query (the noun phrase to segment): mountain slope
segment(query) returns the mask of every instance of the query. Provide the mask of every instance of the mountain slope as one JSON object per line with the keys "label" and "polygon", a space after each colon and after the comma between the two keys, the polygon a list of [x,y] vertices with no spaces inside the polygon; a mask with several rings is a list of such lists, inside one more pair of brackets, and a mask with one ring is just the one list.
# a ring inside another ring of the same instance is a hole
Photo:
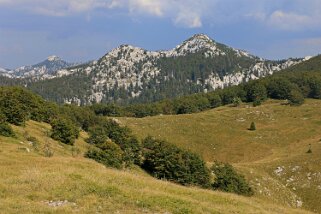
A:
{"label": "mountain slope", "polygon": [[[28,87],[34,91],[48,99],[62,102],[81,104],[86,104],[96,102],[118,102],[122,103],[141,102],[147,102],[189,94],[200,92],[209,91],[232,85],[236,85],[249,80],[263,77],[304,61],[304,59],[293,59],[278,61],[271,61],[262,59],[251,55],[244,51],[238,50],[216,42],[203,34],[197,34],[171,50],[167,51],[149,51],[128,45],[123,45],[111,51],[97,61],[61,70],[44,77],[51,80],[47,80],[29,83]],[[62,88],[57,90],[57,85],[63,81]],[[80,80],[81,78],[82,82],[75,85],[75,79]]]}
{"label": "mountain slope", "polygon": [[[293,206],[301,206],[317,213],[321,213],[321,145],[320,141],[321,135],[319,131],[321,114],[320,109],[321,101],[308,99],[301,107],[291,107],[287,105],[282,105],[282,101],[271,100],[259,107],[251,107],[245,104],[239,107],[225,106],[195,114],[160,116],[141,118],[117,118],[121,123],[130,127],[136,135],[142,138],[150,135],[165,139],[185,149],[201,154],[207,161],[211,162],[216,160],[233,163],[234,166],[241,170],[254,188],[258,198],[264,198],[279,203],[281,202]],[[248,131],[253,120],[256,124],[257,131]],[[307,152],[311,143],[312,154]]]}
{"label": "mountain slope", "polygon": [[[28,121],[25,127],[14,127],[18,138],[8,138],[0,137],[1,148],[0,163],[0,209],[6,213],[136,213],[266,213],[310,213],[300,209],[293,209],[283,206],[278,203],[272,203],[267,200],[254,197],[249,198],[223,193],[176,185],[168,182],[157,180],[136,169],[123,171],[106,168],[102,165],[85,158],[80,154],[73,157],[71,147],[54,141],[46,135],[50,128],[47,124]],[[83,152],[86,148],[84,140],[86,134],[81,132],[81,137],[76,142],[76,147]],[[38,149],[28,142],[24,136],[26,132],[39,140]],[[43,149],[48,142],[54,152],[54,156],[50,158],[44,156]]]}

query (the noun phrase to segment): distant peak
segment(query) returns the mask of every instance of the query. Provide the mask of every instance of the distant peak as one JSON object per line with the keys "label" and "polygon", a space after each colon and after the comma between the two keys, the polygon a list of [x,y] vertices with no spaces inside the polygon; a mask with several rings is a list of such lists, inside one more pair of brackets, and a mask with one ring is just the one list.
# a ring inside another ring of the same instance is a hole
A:
{"label": "distant peak", "polygon": [[119,46],[118,49],[127,50],[142,50],[142,48],[127,44],[123,44]]}
{"label": "distant peak", "polygon": [[189,40],[195,40],[195,39],[199,40],[208,41],[212,41],[212,39],[208,36],[205,34],[199,33],[201,34],[196,34],[192,36]]}
{"label": "distant peak", "polygon": [[51,56],[50,56],[46,59],[49,61],[57,61],[61,59],[57,56],[53,55]]}

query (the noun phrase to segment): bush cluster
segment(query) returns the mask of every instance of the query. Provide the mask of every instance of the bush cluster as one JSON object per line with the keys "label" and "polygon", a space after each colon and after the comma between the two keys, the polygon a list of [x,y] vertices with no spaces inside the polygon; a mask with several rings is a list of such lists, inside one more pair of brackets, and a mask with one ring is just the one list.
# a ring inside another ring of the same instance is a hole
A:
{"label": "bush cluster", "polygon": [[123,162],[124,156],[123,152],[120,147],[116,144],[110,141],[105,141],[104,143],[100,143],[95,145],[96,146],[91,147],[85,155],[85,157],[93,159],[98,162],[110,167],[118,168],[122,168],[123,166]]}
{"label": "bush cluster", "polygon": [[63,118],[59,118],[51,121],[52,130],[51,137],[53,139],[69,145],[73,145],[75,141],[75,139],[77,139],[79,135],[79,130],[70,120]]}
{"label": "bush cluster", "polygon": [[221,191],[234,193],[247,196],[252,196],[254,193],[252,189],[246,181],[244,177],[236,172],[234,168],[229,164],[219,163],[220,162],[215,162],[211,168],[211,172],[215,175],[215,179],[213,184],[212,182],[212,188],[216,190],[220,190]]}
{"label": "bush cluster", "polygon": [[[130,130],[126,127],[120,126],[116,121],[112,120],[100,119],[102,120],[93,127],[89,129],[89,137],[86,141],[100,149],[101,149],[101,145],[105,145],[108,140],[110,140],[121,149],[122,153],[122,158],[120,159],[123,165],[128,166],[134,164],[140,165],[142,161],[142,148],[141,144],[137,139],[137,138],[132,135]],[[109,163],[108,158],[111,157],[107,155],[103,157],[106,158],[105,163]],[[92,155],[91,158],[95,159]]]}
{"label": "bush cluster", "polygon": [[4,114],[0,111],[0,134],[1,136],[10,137],[14,137],[15,135],[11,127],[8,123]]}
{"label": "bush cluster", "polygon": [[196,185],[205,187],[209,187],[210,177],[209,172],[207,168],[205,163],[201,157],[191,152],[183,150],[174,145],[162,140],[153,139],[152,137],[148,137],[143,141],[144,153],[144,161],[142,166],[145,170],[149,172],[155,177],[172,181],[185,185]]}

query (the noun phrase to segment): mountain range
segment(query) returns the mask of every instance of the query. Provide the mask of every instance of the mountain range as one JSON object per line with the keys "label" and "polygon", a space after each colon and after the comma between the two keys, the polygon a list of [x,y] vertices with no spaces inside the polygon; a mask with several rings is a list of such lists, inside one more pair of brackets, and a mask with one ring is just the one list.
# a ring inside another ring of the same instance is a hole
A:
{"label": "mountain range", "polygon": [[[171,50],[163,51],[150,51],[129,45],[122,45],[112,50],[97,60],[82,64],[76,64],[68,63],[55,56],[50,57],[45,61],[33,66],[26,66],[10,71],[4,69],[0,70],[0,75],[15,79],[20,79],[21,83],[47,99],[62,103],[74,103],[80,105],[85,105],[90,103],[111,102],[125,103],[148,102],[195,93],[210,91],[267,76],[307,60],[309,57],[296,59],[278,60],[268,60],[252,55],[245,51],[233,48],[217,42],[203,34],[196,34]],[[1,78],[0,84],[4,84]]]}
{"label": "mountain range", "polygon": [[78,64],[76,63],[69,63],[56,56],[52,55],[54,56],[50,56],[45,60],[41,62],[34,65],[24,66],[11,70],[9,69],[0,68],[0,75],[2,75],[11,78],[31,78],[35,80],[51,78],[57,71],[62,69],[76,65]]}

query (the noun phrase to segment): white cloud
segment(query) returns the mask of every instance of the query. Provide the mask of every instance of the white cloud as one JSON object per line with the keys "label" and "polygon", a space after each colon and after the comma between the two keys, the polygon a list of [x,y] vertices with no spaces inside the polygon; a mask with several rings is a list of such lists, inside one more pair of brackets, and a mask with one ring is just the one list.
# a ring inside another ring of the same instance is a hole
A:
{"label": "white cloud", "polygon": [[135,19],[142,15],[153,16],[163,18],[169,18],[173,20],[176,25],[193,28],[197,28],[202,26],[202,15],[204,12],[203,8],[207,8],[208,4],[211,4],[215,1],[205,0],[194,1],[190,0],[14,0],[16,1],[8,0],[0,0],[0,7],[4,6],[17,9],[21,11],[27,11],[33,13],[49,16],[69,16],[78,13],[84,13],[86,14],[91,13],[96,9],[100,8],[101,9],[112,10],[117,8],[128,11],[128,15],[134,17]]}
{"label": "white cloud", "polygon": [[277,10],[270,15],[267,20],[267,23],[278,28],[285,30],[299,30],[313,25],[316,24],[313,17],[305,15],[302,15],[291,12],[288,13],[280,10]]}
{"label": "white cloud", "polygon": [[131,13],[147,13],[151,15],[159,16],[160,17],[164,15],[164,11],[166,4],[163,3],[167,1],[155,0],[129,0],[128,2],[128,6]]}
{"label": "white cloud", "polygon": [[0,7],[2,6],[17,9],[21,11],[25,11],[38,14],[50,16],[66,16],[71,15],[77,13],[85,13],[90,12],[97,8],[108,8],[112,2],[110,1],[107,2],[103,0],[17,0],[13,1],[5,0],[0,0]]}
{"label": "white cloud", "polygon": [[197,28],[202,27],[202,24],[201,17],[196,13],[184,11],[181,11],[175,19],[174,21],[176,25],[180,25],[185,26],[191,28]]}
{"label": "white cloud", "polygon": [[129,17],[131,17],[136,20],[142,17],[151,16],[166,19],[171,19],[175,25],[180,26],[194,28],[202,27],[206,19],[211,23],[217,22],[224,23],[237,22],[245,18],[255,20],[264,25],[270,27],[283,30],[304,30],[310,28],[321,27],[321,0],[291,0],[291,5],[288,0],[199,0],[0,0],[0,7],[6,7],[10,9],[30,12],[50,16],[69,16],[78,13],[83,13],[87,16],[92,13],[97,9],[104,9],[108,12],[117,9],[127,13]]}
{"label": "white cloud", "polygon": [[[129,11],[130,11],[130,15],[137,16],[137,15],[146,14],[158,17],[171,18],[176,25],[185,27],[194,28],[198,28],[202,26],[202,15],[205,11],[201,8],[207,8],[209,0],[204,0],[195,1],[189,0],[129,0],[124,5],[125,0],[117,0],[123,2],[122,6],[125,7],[127,6]],[[214,1],[210,1],[213,3]]]}
{"label": "white cloud", "polygon": [[309,29],[314,29],[317,27],[321,27],[321,0],[291,0],[291,4],[286,0],[261,0],[260,3],[254,3],[253,0],[240,0],[243,2],[243,6],[248,4],[247,12],[243,17],[249,18],[255,20],[268,27],[285,31],[301,31]]}

